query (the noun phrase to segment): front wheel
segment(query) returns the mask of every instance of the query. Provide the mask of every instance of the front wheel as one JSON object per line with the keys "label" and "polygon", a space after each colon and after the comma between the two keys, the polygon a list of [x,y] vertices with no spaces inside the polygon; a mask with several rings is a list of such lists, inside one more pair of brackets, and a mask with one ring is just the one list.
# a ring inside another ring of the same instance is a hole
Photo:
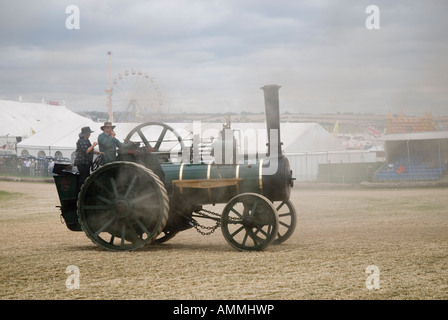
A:
{"label": "front wheel", "polygon": [[261,195],[253,193],[243,193],[232,198],[227,204],[223,210],[221,218],[221,230],[227,242],[236,249],[242,251],[249,251],[262,250],[272,243],[277,236],[279,224],[278,214],[275,208],[267,198]]}
{"label": "front wheel", "polygon": [[277,205],[276,209],[278,213],[279,219],[279,226],[278,235],[276,239],[274,240],[273,245],[277,245],[282,243],[289,239],[294,232],[297,222],[296,211],[291,201],[287,200],[288,201],[283,201]]}

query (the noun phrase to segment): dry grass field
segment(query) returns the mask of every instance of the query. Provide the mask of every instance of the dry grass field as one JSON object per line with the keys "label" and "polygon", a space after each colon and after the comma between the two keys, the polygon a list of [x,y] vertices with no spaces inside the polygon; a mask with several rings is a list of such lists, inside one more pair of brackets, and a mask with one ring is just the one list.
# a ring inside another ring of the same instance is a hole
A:
{"label": "dry grass field", "polygon": [[[53,183],[36,183],[0,181],[0,300],[31,299],[182,299],[215,300],[239,299],[307,300],[328,299],[342,300],[375,299],[387,300],[418,299],[443,300],[448,298],[448,188],[423,189],[382,189],[374,190],[352,189],[294,189],[291,199],[297,209],[298,221],[295,233],[283,244],[270,246],[261,252],[238,252],[227,243],[219,230],[206,237],[192,229],[182,232],[164,244],[149,246],[135,252],[108,252],[94,245],[83,232],[71,232],[60,221],[56,188]],[[66,267],[76,265],[80,272],[80,288],[69,290],[66,286]],[[376,265],[379,271],[379,289],[368,289],[366,267]],[[222,205],[206,208],[220,213]]]}

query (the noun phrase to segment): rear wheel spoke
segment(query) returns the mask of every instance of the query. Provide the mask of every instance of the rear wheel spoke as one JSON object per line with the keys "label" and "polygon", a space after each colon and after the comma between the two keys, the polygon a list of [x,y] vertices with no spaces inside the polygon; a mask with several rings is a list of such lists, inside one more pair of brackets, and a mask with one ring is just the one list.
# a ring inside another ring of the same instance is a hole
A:
{"label": "rear wheel spoke", "polygon": [[110,200],[105,198],[100,195],[97,195],[96,197],[97,199],[110,205],[112,204],[112,200],[111,202]]}
{"label": "rear wheel spoke", "polygon": [[139,226],[142,230],[143,232],[149,236],[150,236],[150,233],[140,220],[137,219],[136,221]]}
{"label": "rear wheel spoke", "polygon": [[142,201],[145,200],[149,200],[156,194],[154,191],[153,193],[145,194],[142,195],[136,198],[134,198],[130,200],[131,204],[137,203]]}
{"label": "rear wheel spoke", "polygon": [[98,231],[96,231],[95,236],[97,236],[102,232],[116,219],[114,215],[113,217],[110,218],[106,223],[102,225]]}
{"label": "rear wheel spoke", "polygon": [[132,179],[131,182],[128,187],[124,196],[126,198],[128,197],[134,185],[137,178],[136,174]]}
{"label": "rear wheel spoke", "polygon": [[115,198],[118,198],[119,196],[116,184],[114,178],[111,177],[110,180],[110,182],[112,186],[113,192],[115,196]]}

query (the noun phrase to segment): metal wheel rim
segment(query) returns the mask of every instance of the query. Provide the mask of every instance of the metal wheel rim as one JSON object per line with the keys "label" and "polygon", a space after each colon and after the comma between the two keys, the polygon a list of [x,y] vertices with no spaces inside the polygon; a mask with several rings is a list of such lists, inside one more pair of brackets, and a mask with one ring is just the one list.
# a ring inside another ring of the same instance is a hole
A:
{"label": "metal wheel rim", "polygon": [[293,205],[290,200],[282,201],[276,208],[279,218],[279,229],[277,234],[277,238],[273,242],[274,245],[278,245],[288,240],[295,230],[297,221],[296,211]]}
{"label": "metal wheel rim", "polygon": [[[172,132],[177,139],[181,150],[182,150],[186,147],[182,138],[175,129],[168,125],[164,123],[156,122],[145,122],[132,129],[124,140],[125,141],[129,141],[136,132],[146,147],[154,148],[154,151],[159,151],[160,144],[162,143],[168,131]],[[154,146],[150,144],[150,142],[147,137],[143,134],[142,129],[150,126],[159,126],[163,128],[163,129],[159,137],[158,137]]]}
{"label": "metal wheel rim", "polygon": [[111,251],[132,251],[152,242],[164,228],[168,215],[169,205],[167,193],[162,183],[156,175],[150,170],[141,165],[129,162],[113,162],[98,169],[87,179],[81,189],[78,199],[78,219],[86,235],[97,245]]}

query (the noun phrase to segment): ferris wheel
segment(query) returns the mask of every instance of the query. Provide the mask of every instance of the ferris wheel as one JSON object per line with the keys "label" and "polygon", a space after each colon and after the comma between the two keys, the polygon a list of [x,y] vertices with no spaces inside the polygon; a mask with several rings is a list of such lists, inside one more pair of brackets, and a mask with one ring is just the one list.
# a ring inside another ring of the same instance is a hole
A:
{"label": "ferris wheel", "polygon": [[114,111],[115,112],[123,113],[128,121],[139,121],[144,120],[144,117],[150,115],[152,119],[161,117],[163,110],[162,95],[154,77],[151,77],[149,74],[131,69],[117,75],[119,76],[113,80],[112,94],[112,103]]}

